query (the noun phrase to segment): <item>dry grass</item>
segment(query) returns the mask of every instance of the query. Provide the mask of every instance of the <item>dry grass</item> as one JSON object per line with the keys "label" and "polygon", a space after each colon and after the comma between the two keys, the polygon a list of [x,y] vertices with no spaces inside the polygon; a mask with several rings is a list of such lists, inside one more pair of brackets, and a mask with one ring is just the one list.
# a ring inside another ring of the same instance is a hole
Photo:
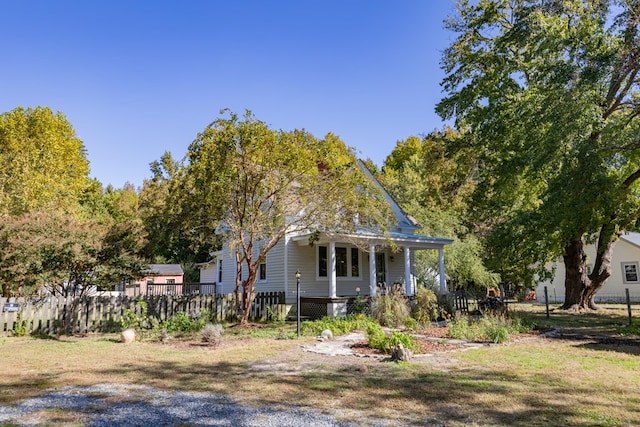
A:
{"label": "dry grass", "polygon": [[511,344],[485,346],[480,349],[447,353],[419,362],[404,364],[385,363],[372,358],[319,355],[302,351],[301,344],[311,344],[313,339],[291,340],[249,336],[247,332],[225,336],[222,344],[215,348],[204,346],[197,340],[174,340],[167,344],[156,342],[137,342],[129,345],[121,344],[115,335],[46,339],[0,337],[0,390],[0,404],[11,404],[50,388],[71,385],[90,385],[105,382],[142,384],[171,389],[225,394],[255,405],[298,405],[318,408],[352,421],[363,414],[394,419],[413,425],[441,423],[450,426],[496,425],[527,426],[545,425],[610,426],[640,425],[640,394],[640,344],[637,337],[619,341],[614,332],[616,324],[624,323],[626,313],[604,312],[591,319],[591,328],[584,322],[588,317],[555,312],[549,321],[537,308],[536,322],[552,326],[555,315],[564,332],[554,338],[532,337]]}

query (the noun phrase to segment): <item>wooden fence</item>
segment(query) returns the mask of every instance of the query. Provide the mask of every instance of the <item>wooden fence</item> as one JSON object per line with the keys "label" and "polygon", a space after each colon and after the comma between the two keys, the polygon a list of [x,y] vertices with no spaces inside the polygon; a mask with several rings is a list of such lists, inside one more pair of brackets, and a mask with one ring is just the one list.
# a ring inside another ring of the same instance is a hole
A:
{"label": "wooden fence", "polygon": [[[145,301],[147,308],[147,315],[151,323],[158,323],[170,318],[179,312],[184,312],[194,318],[198,317],[206,310],[217,322],[233,319],[236,315],[234,294],[225,295],[183,295],[173,296],[169,295],[134,297],[121,296],[113,297],[94,296],[80,298],[76,297],[18,298],[0,298],[0,334],[13,332],[19,330],[28,334],[63,335],[81,334],[92,332],[117,332],[121,330],[121,322],[128,314],[142,315],[142,305],[138,302]],[[283,292],[257,293],[250,312],[250,318],[257,319],[286,316],[285,296]]]}

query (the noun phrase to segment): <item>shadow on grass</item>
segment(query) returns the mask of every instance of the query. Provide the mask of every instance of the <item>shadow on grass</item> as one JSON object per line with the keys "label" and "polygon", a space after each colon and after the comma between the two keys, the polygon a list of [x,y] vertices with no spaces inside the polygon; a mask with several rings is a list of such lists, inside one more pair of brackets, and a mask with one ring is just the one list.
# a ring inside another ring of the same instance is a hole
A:
{"label": "shadow on grass", "polygon": [[[561,381],[555,372],[536,376],[512,374],[497,370],[470,369],[462,371],[441,372],[410,365],[380,364],[362,372],[352,367],[335,368],[325,365],[310,370],[300,371],[294,368],[281,367],[275,370],[258,370],[244,363],[219,362],[210,364],[183,364],[175,362],[149,362],[128,366],[117,366],[100,372],[100,376],[126,378],[135,383],[182,390],[224,394],[247,401],[251,404],[275,407],[310,407],[333,414],[354,409],[372,418],[389,417],[407,425],[431,425],[441,423],[448,425],[502,425],[519,426],[542,425],[603,425],[585,413],[585,405],[591,409],[588,403],[594,391],[587,386],[577,387],[573,383]],[[635,420],[640,421],[636,402],[623,403],[628,414],[636,410]],[[351,420],[368,426],[371,420]],[[616,425],[616,419],[609,419],[607,425]],[[600,388],[599,393],[608,393]]]}
{"label": "shadow on grass", "polygon": [[528,315],[537,325],[554,328],[558,331],[547,336],[551,339],[558,339],[575,342],[575,347],[606,351],[612,351],[634,355],[640,355],[640,336],[622,336],[619,332],[622,327],[628,324],[628,318],[623,309],[609,309],[605,308],[594,312],[586,313],[576,313],[564,310],[556,309],[551,313],[549,319],[543,314]]}

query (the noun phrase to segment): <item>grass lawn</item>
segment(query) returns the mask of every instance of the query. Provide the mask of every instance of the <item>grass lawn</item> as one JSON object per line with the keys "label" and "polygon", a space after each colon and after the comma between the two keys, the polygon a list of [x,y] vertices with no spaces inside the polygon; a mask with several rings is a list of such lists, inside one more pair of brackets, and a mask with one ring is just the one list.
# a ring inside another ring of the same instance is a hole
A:
{"label": "grass lawn", "polygon": [[513,308],[531,317],[537,325],[560,329],[549,337],[528,337],[502,345],[487,345],[477,349],[440,354],[401,364],[382,362],[378,359],[349,356],[328,356],[302,351],[301,344],[314,344],[313,338],[276,339],[296,330],[294,324],[265,327],[258,331],[227,329],[222,346],[215,348],[202,345],[197,338],[190,340],[175,339],[167,344],[149,340],[126,345],[120,343],[117,335],[98,335],[52,339],[0,337],[0,405],[9,405],[47,389],[69,385],[91,385],[105,382],[142,384],[171,389],[224,394],[254,405],[296,405],[318,408],[347,421],[356,421],[363,415],[387,418],[409,425],[483,426],[487,425],[532,426],[617,426],[640,425],[640,340],[638,336],[620,337],[615,330],[628,321],[625,307],[606,308],[595,314],[572,314],[555,310],[547,320],[542,306],[522,305]]}

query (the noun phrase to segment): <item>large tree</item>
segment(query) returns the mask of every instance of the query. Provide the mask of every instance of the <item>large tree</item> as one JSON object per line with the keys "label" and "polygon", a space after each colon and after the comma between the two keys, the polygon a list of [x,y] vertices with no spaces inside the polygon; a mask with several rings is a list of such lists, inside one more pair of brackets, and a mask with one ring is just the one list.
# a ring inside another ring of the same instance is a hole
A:
{"label": "large tree", "polygon": [[247,111],[243,118],[232,112],[226,111],[200,134],[189,148],[187,172],[184,181],[185,200],[190,202],[194,213],[200,210],[199,221],[213,221],[220,219],[218,229],[229,244],[236,262],[235,294],[241,322],[246,323],[255,291],[255,284],[259,267],[268,253],[288,232],[307,231],[353,231],[356,227],[385,226],[388,213],[379,190],[369,183],[358,167],[353,152],[335,135],[329,134],[321,141],[304,131],[295,130],[289,132],[272,130]]}
{"label": "large tree", "polygon": [[117,223],[111,219],[102,220],[80,219],[68,214],[52,212],[30,212],[22,215],[0,218],[0,277],[6,288],[4,294],[9,297],[11,293],[26,295],[43,292],[53,295],[67,296],[74,295],[84,295],[93,290],[110,290],[114,284],[133,277],[139,276],[145,265],[137,255],[143,240],[141,228],[131,221]]}
{"label": "large tree", "polygon": [[[477,165],[477,158],[472,150],[448,150],[448,145],[459,139],[458,133],[446,127],[441,131],[435,131],[422,137],[413,136],[398,142],[391,154],[386,158],[383,168],[383,173],[379,178],[398,203],[408,212],[413,212],[415,217],[423,225],[421,232],[428,235],[448,237],[454,239],[454,243],[445,250],[445,259],[448,266],[448,279],[450,283],[466,286],[472,284],[481,289],[497,285],[499,279],[498,275],[488,270],[483,263],[483,248],[480,241],[472,232],[478,229],[470,221],[468,197],[475,187],[473,175]],[[434,275],[438,270],[438,258],[429,251],[422,251],[417,254],[416,263],[418,277],[425,283],[433,280]]]}
{"label": "large tree", "polygon": [[55,113],[47,107],[25,108],[18,108],[0,115],[0,163],[3,167],[0,171],[0,215],[16,215],[40,209],[75,211],[78,207],[78,200],[89,184],[89,165],[83,143],[76,135],[72,126],[62,113]]}
{"label": "large tree", "polygon": [[165,152],[160,159],[151,163],[152,177],[144,182],[140,195],[140,215],[149,238],[144,250],[145,255],[155,263],[180,263],[185,271],[185,280],[195,282],[199,280],[199,276],[196,263],[209,260],[210,252],[220,248],[220,239],[215,233],[217,221],[220,217],[221,207],[214,202],[210,205],[209,198],[200,198],[205,189],[199,189],[198,194],[194,194],[193,188],[188,186],[184,180],[185,166],[179,161],[174,160],[170,152]]}
{"label": "large tree", "polygon": [[[455,118],[457,127],[467,133],[466,144],[475,149],[480,158],[476,204],[484,206],[485,220],[493,229],[493,254],[513,273],[543,265],[559,256],[563,257],[566,270],[564,307],[594,308],[593,297],[611,274],[611,251],[621,232],[635,227],[640,211],[639,187],[640,169],[640,99],[638,91],[640,64],[640,3],[634,0],[481,0],[460,2],[457,16],[448,21],[447,26],[459,35],[444,53],[442,64],[447,76],[442,83],[446,96],[436,108],[444,119]],[[589,260],[584,249],[591,242],[597,246],[596,258]]]}

